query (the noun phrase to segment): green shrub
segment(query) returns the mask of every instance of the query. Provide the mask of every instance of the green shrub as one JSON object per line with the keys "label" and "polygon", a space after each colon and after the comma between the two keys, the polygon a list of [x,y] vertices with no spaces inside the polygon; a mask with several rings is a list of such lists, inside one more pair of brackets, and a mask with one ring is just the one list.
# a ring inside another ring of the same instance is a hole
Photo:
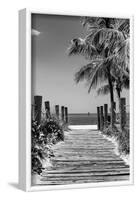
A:
{"label": "green shrub", "polygon": [[118,149],[120,154],[125,154],[125,155],[129,154],[130,150],[130,141],[129,130],[130,129],[126,128],[122,131],[120,131],[115,125],[113,128],[110,126],[106,128],[105,128],[102,133],[107,136],[110,137],[114,137],[116,140],[118,145]]}
{"label": "green shrub", "polygon": [[113,128],[110,124],[108,127],[104,129],[102,133],[107,136],[112,137],[117,137],[118,134],[119,136],[119,132],[116,126],[113,126]]}
{"label": "green shrub", "polygon": [[46,121],[43,126],[43,133],[46,138],[47,138],[47,142],[50,143],[56,144],[57,142],[65,140],[64,139],[64,133],[62,128],[56,120],[52,119],[49,120],[51,121]]}
{"label": "green shrub", "polygon": [[32,173],[34,173],[41,174],[44,168],[42,167],[42,163],[45,158],[49,158],[53,156],[54,156],[52,149],[52,145],[56,144],[57,142],[65,140],[64,139],[64,133],[62,128],[58,122],[54,119],[50,119],[38,125],[36,121],[32,121],[32,129],[31,142],[32,140],[31,147],[31,157]]}
{"label": "green shrub", "polygon": [[117,138],[117,139],[119,150],[120,153],[129,154],[130,152],[130,140],[129,129],[126,128],[121,132],[120,133]]}

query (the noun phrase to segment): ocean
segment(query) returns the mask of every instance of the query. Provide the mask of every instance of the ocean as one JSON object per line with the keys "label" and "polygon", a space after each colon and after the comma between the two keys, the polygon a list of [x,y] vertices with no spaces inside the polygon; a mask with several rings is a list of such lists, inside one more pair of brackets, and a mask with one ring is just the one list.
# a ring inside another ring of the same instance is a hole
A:
{"label": "ocean", "polygon": [[97,123],[97,114],[95,113],[89,113],[91,114],[85,113],[87,114],[83,113],[78,113],[80,114],[70,114],[68,115],[69,119],[69,124],[72,125],[96,125]]}

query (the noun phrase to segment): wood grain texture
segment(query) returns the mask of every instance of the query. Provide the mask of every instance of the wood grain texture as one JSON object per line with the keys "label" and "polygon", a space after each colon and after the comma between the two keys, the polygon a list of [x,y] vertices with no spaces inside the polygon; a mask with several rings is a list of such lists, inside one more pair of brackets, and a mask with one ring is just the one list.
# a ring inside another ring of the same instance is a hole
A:
{"label": "wood grain texture", "polygon": [[54,146],[55,157],[53,157],[51,161],[52,163],[52,167],[49,167],[42,175],[40,184],[49,185],[60,185],[76,183],[89,183],[109,181],[116,181],[129,180],[129,166],[125,164],[123,160],[118,156],[116,155],[114,150],[115,148],[114,144],[103,137],[98,131],[88,130],[74,130],[65,133],[65,141],[59,143]]}

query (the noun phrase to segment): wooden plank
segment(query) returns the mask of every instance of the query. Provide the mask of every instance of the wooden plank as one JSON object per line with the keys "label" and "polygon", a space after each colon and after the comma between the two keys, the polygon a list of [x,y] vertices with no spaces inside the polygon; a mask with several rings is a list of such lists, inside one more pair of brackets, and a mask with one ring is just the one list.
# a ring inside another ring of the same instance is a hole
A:
{"label": "wooden plank", "polygon": [[104,104],[104,126],[107,127],[108,125],[108,104]]}
{"label": "wooden plank", "polygon": [[50,116],[50,102],[49,101],[45,101],[45,105],[46,117],[49,118]]}
{"label": "wooden plank", "polygon": [[56,116],[59,120],[59,105],[55,105],[55,110]]}
{"label": "wooden plank", "polygon": [[68,123],[68,109],[69,108],[65,107],[65,122]]}
{"label": "wooden plank", "polygon": [[73,130],[75,131],[65,132],[65,141],[59,143],[53,147],[55,155],[51,160],[52,166],[47,169],[42,175],[40,184],[45,185],[57,185],[77,183],[89,183],[109,181],[118,181],[129,180],[129,166],[125,164],[123,160],[117,155],[116,155],[114,151],[115,147],[112,143],[104,138],[98,131],[86,130]]}
{"label": "wooden plank", "polygon": [[98,130],[100,130],[100,110],[98,106],[97,108],[97,120]]}
{"label": "wooden plank", "polygon": [[65,111],[65,107],[63,106],[61,106],[61,117],[62,121],[64,121]]}
{"label": "wooden plank", "polygon": [[42,100],[42,96],[34,96],[34,103],[35,117],[35,121],[37,121],[38,125],[40,123],[41,119],[41,114]]}
{"label": "wooden plank", "polygon": [[100,130],[102,131],[104,127],[104,121],[103,110],[103,106],[100,106]]}

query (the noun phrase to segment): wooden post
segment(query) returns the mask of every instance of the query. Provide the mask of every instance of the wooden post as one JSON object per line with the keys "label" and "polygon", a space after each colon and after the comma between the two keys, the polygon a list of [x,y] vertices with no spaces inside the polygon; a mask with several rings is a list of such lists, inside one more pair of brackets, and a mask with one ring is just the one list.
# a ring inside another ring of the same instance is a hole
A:
{"label": "wooden post", "polygon": [[100,130],[100,110],[98,106],[97,108],[97,120],[98,130]]}
{"label": "wooden post", "polygon": [[50,102],[49,101],[45,101],[45,108],[46,114],[46,118],[49,118],[50,116]]}
{"label": "wooden post", "polygon": [[111,117],[112,116],[108,115],[108,122],[109,126],[111,122]]}
{"label": "wooden post", "polygon": [[65,122],[68,123],[68,109],[69,108],[65,107]]}
{"label": "wooden post", "polygon": [[103,110],[103,106],[100,106],[100,130],[102,131],[104,127],[104,123]]}
{"label": "wooden post", "polygon": [[58,119],[59,119],[59,105],[55,105],[55,112]]}
{"label": "wooden post", "polygon": [[[115,102],[111,102],[111,108],[110,111],[111,111],[111,117],[110,118],[111,119],[111,126],[113,127],[116,120],[115,119],[116,118],[116,115],[115,115]],[[112,110],[111,110],[112,109]]]}
{"label": "wooden post", "polygon": [[114,124],[116,121],[116,102],[113,102],[114,114]]}
{"label": "wooden post", "polygon": [[38,124],[40,124],[41,118],[41,112],[42,100],[42,96],[34,96],[34,103],[35,109],[34,107],[35,113],[35,120],[36,120]]}
{"label": "wooden post", "polygon": [[34,106],[34,105],[31,105],[31,118],[34,122],[35,118],[35,114],[34,111],[35,113]]}
{"label": "wooden post", "polygon": [[104,126],[107,127],[108,125],[108,104],[104,104]]}
{"label": "wooden post", "polygon": [[126,99],[125,98],[121,98],[120,101],[120,124],[121,130],[123,130],[126,124]]}
{"label": "wooden post", "polygon": [[61,106],[61,118],[63,122],[64,120],[64,115],[65,107],[63,106]]}

